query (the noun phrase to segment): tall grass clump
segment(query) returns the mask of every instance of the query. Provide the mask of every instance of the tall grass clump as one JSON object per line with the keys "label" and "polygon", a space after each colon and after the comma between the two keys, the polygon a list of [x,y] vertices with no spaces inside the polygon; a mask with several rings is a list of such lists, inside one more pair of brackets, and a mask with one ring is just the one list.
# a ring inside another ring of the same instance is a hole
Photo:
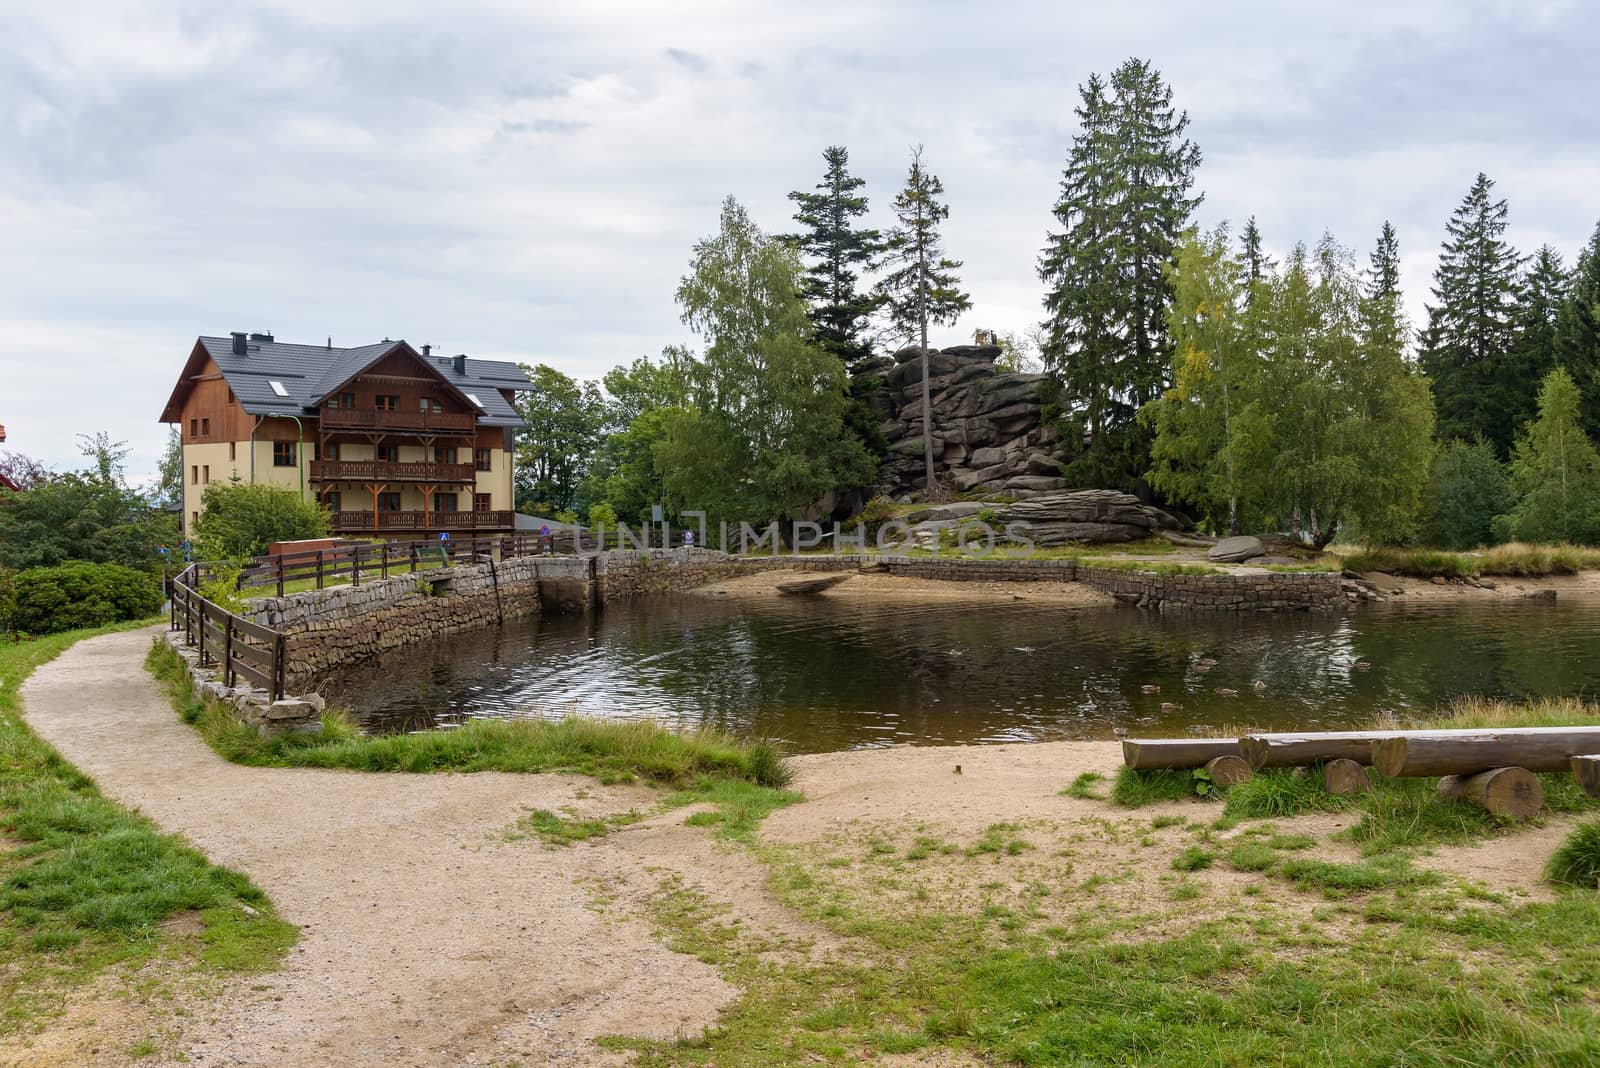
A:
{"label": "tall grass clump", "polygon": [[1171,769],[1135,770],[1125,766],[1119,768],[1110,793],[1110,800],[1123,807],[1136,808],[1159,803],[1192,800],[1200,796],[1197,787],[1197,781],[1191,769]]}
{"label": "tall grass clump", "polygon": [[147,668],[167,685],[183,719],[192,723],[215,751],[232,762],[254,766],[333,768],[377,772],[578,772],[612,783],[639,779],[682,787],[706,778],[739,780],[778,790],[791,783],[794,770],[777,746],[767,741],[743,742],[713,729],[678,734],[647,722],[611,722],[572,716],[561,720],[471,720],[455,728],[378,736],[363,736],[346,715],[333,709],[324,715],[322,734],[263,737],[230,707],[218,702],[199,703],[192,698],[184,664],[175,652],[158,641],[147,658]]}
{"label": "tall grass clump", "polygon": [[1343,566],[1357,572],[1375,571],[1419,577],[1467,578],[1480,576],[1539,577],[1576,574],[1582,571],[1600,569],[1600,549],[1567,545],[1543,545],[1512,542],[1478,552],[1463,553],[1436,549],[1385,547],[1368,548],[1345,557]]}
{"label": "tall grass clump", "polygon": [[1555,851],[1547,865],[1545,874],[1547,879],[1552,882],[1592,890],[1600,890],[1600,818],[1579,824]]}
{"label": "tall grass clump", "polygon": [[1328,793],[1324,788],[1320,774],[1303,772],[1297,773],[1298,769],[1264,769],[1228,790],[1224,814],[1236,818],[1279,818],[1293,816],[1308,811],[1340,811],[1351,805],[1351,799]]}
{"label": "tall grass clump", "polygon": [[1562,727],[1600,725],[1600,704],[1573,697],[1535,699],[1527,702],[1515,702],[1478,696],[1464,696],[1455,699],[1445,706],[1445,715],[1407,721],[1406,726],[1425,729],[1466,728]]}

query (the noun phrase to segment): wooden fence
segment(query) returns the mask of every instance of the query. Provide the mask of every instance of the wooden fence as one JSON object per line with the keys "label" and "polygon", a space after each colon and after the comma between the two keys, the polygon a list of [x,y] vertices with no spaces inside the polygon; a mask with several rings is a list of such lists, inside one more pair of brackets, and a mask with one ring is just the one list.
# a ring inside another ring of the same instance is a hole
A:
{"label": "wooden fence", "polygon": [[170,583],[171,605],[170,625],[173,631],[183,630],[185,644],[197,648],[202,666],[218,666],[224,686],[233,687],[241,679],[268,691],[273,700],[285,697],[285,636],[279,632],[241,617],[205,598],[198,589],[204,573],[203,565],[195,564],[179,573]]}

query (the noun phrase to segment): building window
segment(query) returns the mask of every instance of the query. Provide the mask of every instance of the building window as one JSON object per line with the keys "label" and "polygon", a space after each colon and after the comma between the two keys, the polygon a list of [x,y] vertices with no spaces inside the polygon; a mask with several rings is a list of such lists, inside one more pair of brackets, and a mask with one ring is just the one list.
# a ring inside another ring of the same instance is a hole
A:
{"label": "building window", "polygon": [[355,407],[355,395],[351,392],[340,392],[336,397],[333,406],[335,408],[353,410]]}
{"label": "building window", "polygon": [[199,465],[192,465],[192,471],[191,484],[196,485],[200,485]]}
{"label": "building window", "polygon": [[202,468],[202,480],[203,484],[209,484],[210,479],[209,474],[209,465],[204,465]]}
{"label": "building window", "polygon": [[401,494],[396,491],[378,493],[378,512],[399,512],[401,508]]}
{"label": "building window", "polygon": [[335,461],[340,460],[340,445],[336,442],[330,442],[322,447],[324,459]]}
{"label": "building window", "polygon": [[420,399],[420,411],[423,413],[430,413],[437,414],[442,413],[442,404],[437,400],[425,397]]}
{"label": "building window", "polygon": [[491,450],[486,448],[475,449],[474,455],[476,471],[491,471]]}
{"label": "building window", "polygon": [[394,463],[399,462],[399,445],[380,445],[376,446],[376,458],[379,462]]}
{"label": "building window", "polygon": [[201,436],[209,437],[210,433],[209,418],[201,418]]}
{"label": "building window", "polygon": [[398,395],[376,395],[375,400],[375,406],[377,410],[382,411],[394,412],[398,410],[399,404],[399,399]]}
{"label": "building window", "polygon": [[231,406],[236,405],[236,399],[233,391],[229,388],[227,395],[227,404]]}
{"label": "building window", "polygon": [[324,495],[324,503],[328,511],[336,513],[341,511],[341,493],[338,491],[330,491]]}
{"label": "building window", "polygon": [[233,442],[229,442],[229,460],[232,462],[237,460],[236,447],[237,443]]}
{"label": "building window", "polygon": [[487,512],[492,510],[491,499],[491,494],[485,493],[476,493],[474,496],[474,510],[477,512]]}
{"label": "building window", "polygon": [[434,492],[432,500],[432,509],[437,512],[453,512],[458,510],[458,494],[454,492]]}
{"label": "building window", "polygon": [[197,525],[200,513],[197,511],[191,511],[191,528]]}
{"label": "building window", "polygon": [[434,446],[433,453],[434,463],[457,464],[458,449],[455,447]]}
{"label": "building window", "polygon": [[199,420],[196,418],[191,418],[190,423],[190,437],[194,438],[199,436]]}
{"label": "building window", "polygon": [[277,441],[273,443],[273,461],[275,467],[297,467],[297,442]]}

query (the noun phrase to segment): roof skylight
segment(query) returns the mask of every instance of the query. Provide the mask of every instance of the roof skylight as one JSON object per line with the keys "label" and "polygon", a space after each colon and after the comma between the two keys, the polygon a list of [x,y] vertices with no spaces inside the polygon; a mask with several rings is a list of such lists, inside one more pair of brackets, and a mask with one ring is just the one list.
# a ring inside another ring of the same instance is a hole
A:
{"label": "roof skylight", "polygon": [[269,385],[275,395],[279,397],[287,398],[290,395],[284,385],[279,380],[269,380]]}

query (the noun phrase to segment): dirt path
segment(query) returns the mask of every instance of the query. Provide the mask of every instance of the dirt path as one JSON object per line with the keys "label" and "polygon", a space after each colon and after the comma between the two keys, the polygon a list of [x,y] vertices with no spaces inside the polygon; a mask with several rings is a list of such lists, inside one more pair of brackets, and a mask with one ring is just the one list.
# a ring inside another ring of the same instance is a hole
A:
{"label": "dirt path", "polygon": [[[141,630],[83,641],[34,674],[22,691],[27,721],[110,796],[190,839],[213,860],[248,873],[304,935],[280,972],[241,983],[235,995],[194,1007],[200,1018],[181,1044],[192,1062],[207,1065],[411,1065],[608,1063],[587,1039],[608,1032],[667,1037],[704,1027],[735,992],[707,965],[665,949],[642,922],[603,915],[590,905],[593,849],[548,850],[533,841],[504,841],[504,832],[526,809],[571,806],[588,815],[650,801],[647,790],[597,790],[588,778],[548,775],[389,775],[239,767],[221,760],[183,723],[141,667],[153,633]],[[630,862],[649,866],[653,853],[676,850],[656,834],[625,837],[607,849],[646,848]],[[674,826],[682,837],[706,834]]]}

